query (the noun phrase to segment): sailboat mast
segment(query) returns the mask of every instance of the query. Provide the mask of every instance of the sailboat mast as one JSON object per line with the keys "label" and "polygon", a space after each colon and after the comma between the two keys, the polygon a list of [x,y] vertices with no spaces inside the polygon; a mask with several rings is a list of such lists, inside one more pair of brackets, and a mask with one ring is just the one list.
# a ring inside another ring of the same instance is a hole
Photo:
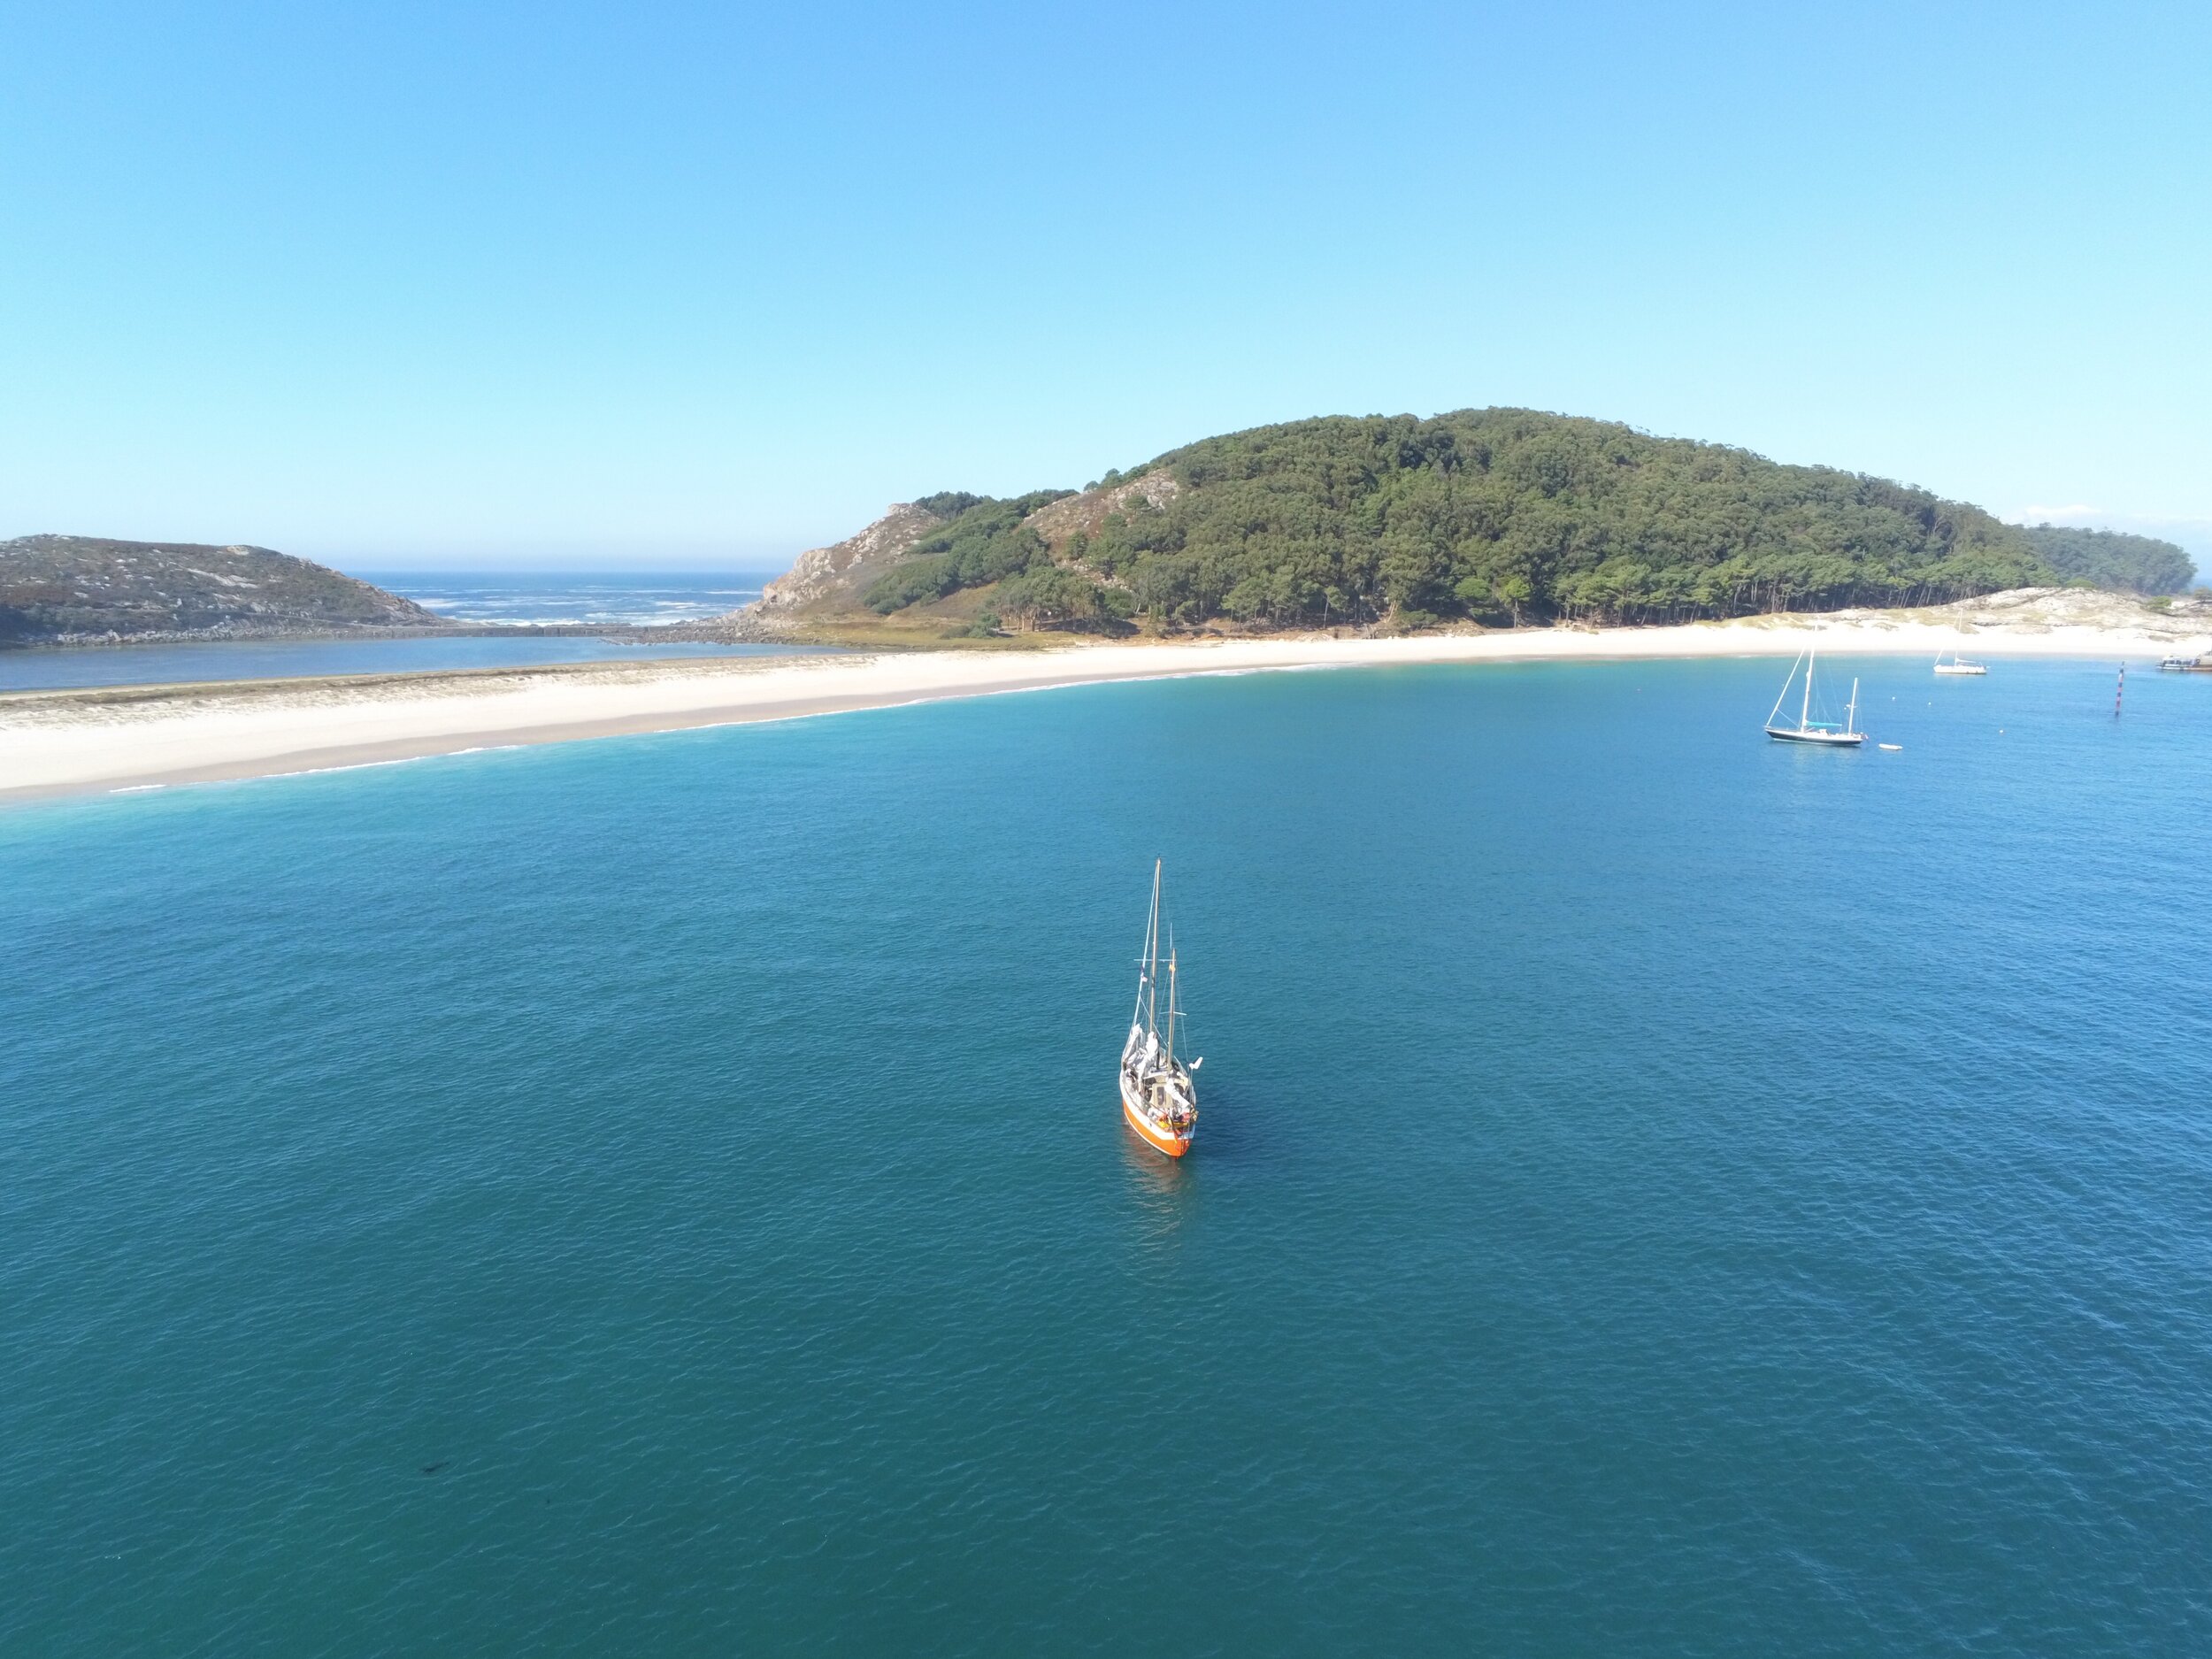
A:
{"label": "sailboat mast", "polygon": [[1171,942],[1169,963],[1170,996],[1164,1057],[1167,1065],[1171,1069],[1173,1062],[1176,1018],[1178,1012],[1177,992],[1178,988],[1176,955]]}
{"label": "sailboat mast", "polygon": [[1859,686],[1859,680],[1855,676],[1853,682],[1851,699],[1847,712],[1846,733],[1855,732],[1855,713]]}
{"label": "sailboat mast", "polygon": [[1806,672],[1801,711],[1800,732],[1807,730],[1809,709],[1809,697],[1813,681],[1814,651],[1809,645],[1807,656]]}
{"label": "sailboat mast", "polygon": [[1156,1001],[1157,951],[1162,861],[1156,858],[1155,883],[1148,934],[1146,979],[1148,1005],[1147,1010],[1147,1027],[1148,1033],[1156,1033]]}

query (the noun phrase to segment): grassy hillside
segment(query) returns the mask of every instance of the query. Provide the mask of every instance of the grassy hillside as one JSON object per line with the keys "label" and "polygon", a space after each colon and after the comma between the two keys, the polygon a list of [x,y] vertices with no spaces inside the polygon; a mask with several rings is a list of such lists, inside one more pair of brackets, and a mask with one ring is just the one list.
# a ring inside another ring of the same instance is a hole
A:
{"label": "grassy hillside", "polygon": [[1443,620],[1661,622],[1790,610],[1936,603],[2055,580],[2025,533],[1976,508],[1885,480],[1824,468],[1782,465],[1736,449],[1650,436],[1620,425],[1519,410],[1493,409],[1419,418],[1325,418],[1255,429],[1193,443],[1078,493],[1049,490],[1003,500],[949,494],[916,503],[923,527],[890,558],[879,546],[841,588],[817,583],[808,602],[816,614],[864,609],[890,619],[1029,627],[1188,626],[1225,620],[1261,628]]}
{"label": "grassy hillside", "polygon": [[259,547],[139,542],[49,534],[0,541],[0,643],[27,643],[80,638],[265,634],[288,632],[441,626],[439,618],[411,602],[311,562]]}
{"label": "grassy hillside", "polygon": [[2177,594],[2191,585],[2194,564],[2182,548],[2170,541],[2138,535],[2045,524],[2024,528],[2024,534],[2043,561],[2069,581],[2085,581],[2099,588],[2153,595]]}

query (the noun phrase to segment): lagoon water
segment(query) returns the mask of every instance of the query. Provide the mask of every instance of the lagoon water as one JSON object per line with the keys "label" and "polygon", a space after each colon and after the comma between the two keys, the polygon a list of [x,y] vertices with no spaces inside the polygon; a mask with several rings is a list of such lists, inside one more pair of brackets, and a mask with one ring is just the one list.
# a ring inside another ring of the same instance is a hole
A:
{"label": "lagoon water", "polygon": [[[535,666],[603,660],[775,655],[815,648],[521,634],[367,639],[213,640],[0,651],[0,691]],[[696,572],[665,574],[384,572],[368,578],[453,621],[483,626],[657,625],[698,620],[728,611],[759,596],[762,577]]]}
{"label": "lagoon water", "polygon": [[[2212,1650],[2212,681],[2138,674],[2116,723],[2110,664],[2000,663],[1985,681],[1932,682],[1924,661],[1865,661],[1868,724],[1903,752],[1804,753],[1758,737],[1780,664],[1661,663],[1310,672],[1102,687],[35,806],[0,815],[0,1652],[43,1655],[1232,1654],[2176,1655]],[[1120,1125],[1112,1088],[1153,856],[1164,855],[1202,1087],[1199,1145],[1171,1166]]]}
{"label": "lagoon water", "polygon": [[410,673],[627,660],[783,655],[815,651],[822,648],[604,639],[578,636],[529,637],[455,637],[171,642],[0,652],[0,692],[293,678],[311,676]]}

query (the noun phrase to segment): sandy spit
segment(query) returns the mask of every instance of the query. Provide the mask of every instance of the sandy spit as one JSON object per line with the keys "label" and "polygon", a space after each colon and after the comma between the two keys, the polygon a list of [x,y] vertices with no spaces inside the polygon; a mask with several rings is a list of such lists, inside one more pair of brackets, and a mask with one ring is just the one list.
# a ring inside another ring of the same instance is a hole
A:
{"label": "sandy spit", "polygon": [[1548,629],[1366,640],[1321,636],[1143,644],[1078,644],[1041,652],[964,651],[585,664],[557,668],[228,683],[198,687],[20,693],[0,696],[0,801],[265,776],[396,761],[475,749],[797,718],[964,696],[1148,678],[1274,670],[1432,664],[1793,655],[1816,641],[1823,651],[1920,655],[1960,649],[1982,657],[2061,657],[2151,664],[2184,645],[2174,632],[2124,630],[2042,619],[2019,631],[1864,613],[1615,630]]}

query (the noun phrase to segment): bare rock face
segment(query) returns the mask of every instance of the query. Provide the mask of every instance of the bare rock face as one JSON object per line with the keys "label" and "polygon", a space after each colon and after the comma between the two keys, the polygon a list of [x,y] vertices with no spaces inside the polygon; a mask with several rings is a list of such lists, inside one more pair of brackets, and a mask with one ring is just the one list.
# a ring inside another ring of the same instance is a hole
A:
{"label": "bare rock face", "polygon": [[442,626],[442,618],[412,602],[309,561],[257,546],[142,542],[43,534],[0,542],[0,641],[20,643],[135,638],[253,637],[288,633]]}
{"label": "bare rock face", "polygon": [[1138,507],[1162,508],[1181,493],[1183,486],[1171,473],[1163,468],[1110,486],[1071,495],[1039,509],[1025,521],[1056,550],[1071,536],[1079,532],[1095,536],[1109,515]]}
{"label": "bare rock face", "polygon": [[[949,520],[917,503],[897,503],[862,532],[844,541],[800,554],[788,572],[766,586],[759,601],[716,620],[716,625],[748,637],[782,638],[806,624],[861,612],[859,596],[879,576],[908,557]],[[1044,541],[1056,557],[1068,562],[1068,541],[1079,533],[1095,536],[1110,515],[1165,507],[1184,488],[1171,472],[1162,469],[1087,491],[1069,494],[1036,509],[1024,522]]]}
{"label": "bare rock face", "polygon": [[792,612],[836,596],[849,595],[906,553],[943,521],[929,511],[910,503],[895,503],[880,518],[845,541],[801,553],[788,572],[766,586],[757,607],[763,613]]}

